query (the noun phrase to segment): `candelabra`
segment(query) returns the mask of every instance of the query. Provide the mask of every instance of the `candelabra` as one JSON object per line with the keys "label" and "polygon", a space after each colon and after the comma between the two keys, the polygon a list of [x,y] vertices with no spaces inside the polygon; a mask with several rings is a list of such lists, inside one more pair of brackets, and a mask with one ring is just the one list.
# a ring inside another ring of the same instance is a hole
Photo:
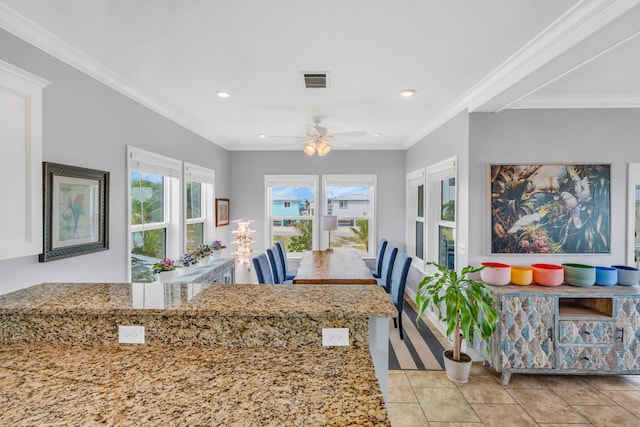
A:
{"label": "candelabra", "polygon": [[238,265],[243,265],[250,266],[252,255],[256,252],[250,247],[255,242],[251,236],[255,231],[250,229],[250,225],[253,220],[245,219],[239,219],[233,221],[236,225],[236,229],[231,233],[235,234],[235,241],[231,242],[235,245],[235,249],[233,253],[236,257]]}

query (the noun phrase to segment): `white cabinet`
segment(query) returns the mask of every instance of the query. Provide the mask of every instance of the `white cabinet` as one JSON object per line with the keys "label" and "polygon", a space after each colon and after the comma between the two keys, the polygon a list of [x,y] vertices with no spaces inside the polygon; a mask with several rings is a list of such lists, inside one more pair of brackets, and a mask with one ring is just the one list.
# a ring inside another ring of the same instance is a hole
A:
{"label": "white cabinet", "polygon": [[38,254],[42,252],[42,101],[42,90],[48,82],[0,60],[0,181],[2,185],[2,203],[0,203],[0,234],[4,243],[0,248],[0,260]]}

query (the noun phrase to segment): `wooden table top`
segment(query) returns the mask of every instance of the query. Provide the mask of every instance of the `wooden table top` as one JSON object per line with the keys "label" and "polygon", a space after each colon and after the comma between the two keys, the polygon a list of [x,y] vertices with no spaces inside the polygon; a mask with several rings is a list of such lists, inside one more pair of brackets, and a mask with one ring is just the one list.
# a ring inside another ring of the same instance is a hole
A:
{"label": "wooden table top", "polygon": [[358,252],[350,250],[336,250],[334,251],[311,251],[305,252],[292,283],[296,284],[377,284],[376,280],[373,276]]}

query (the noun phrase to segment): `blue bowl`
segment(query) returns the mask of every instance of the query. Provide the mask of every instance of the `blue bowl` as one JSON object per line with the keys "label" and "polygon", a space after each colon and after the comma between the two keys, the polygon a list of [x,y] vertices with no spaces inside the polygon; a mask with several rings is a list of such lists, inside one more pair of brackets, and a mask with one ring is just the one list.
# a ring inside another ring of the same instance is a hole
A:
{"label": "blue bowl", "polygon": [[618,284],[628,286],[633,286],[638,284],[640,277],[640,273],[638,269],[633,267],[621,265],[615,265],[611,266],[618,270]]}
{"label": "blue bowl", "polygon": [[596,280],[595,284],[603,286],[612,286],[617,284],[618,280],[618,271],[616,268],[612,267],[596,266]]}

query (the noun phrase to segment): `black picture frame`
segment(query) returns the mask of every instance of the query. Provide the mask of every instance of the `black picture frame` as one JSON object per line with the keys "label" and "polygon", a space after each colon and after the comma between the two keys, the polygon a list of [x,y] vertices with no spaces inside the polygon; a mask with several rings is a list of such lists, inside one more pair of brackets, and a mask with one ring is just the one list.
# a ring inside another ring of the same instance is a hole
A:
{"label": "black picture frame", "polygon": [[43,250],[39,257],[39,262],[45,262],[92,253],[109,249],[109,234],[108,230],[109,220],[109,172],[43,161],[43,219],[44,223]]}

